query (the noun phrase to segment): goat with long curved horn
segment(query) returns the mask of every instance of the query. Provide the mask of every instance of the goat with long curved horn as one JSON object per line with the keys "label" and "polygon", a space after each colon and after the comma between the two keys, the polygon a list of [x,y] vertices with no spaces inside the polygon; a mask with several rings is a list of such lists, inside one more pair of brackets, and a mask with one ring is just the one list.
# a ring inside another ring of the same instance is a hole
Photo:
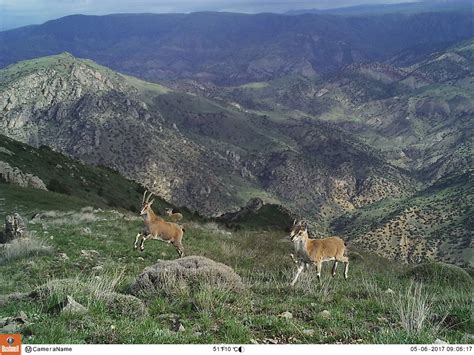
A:
{"label": "goat with long curved horn", "polygon": [[[184,230],[179,224],[164,221],[164,219],[155,214],[151,207],[155,199],[150,200],[150,199],[154,192],[148,191],[150,195],[146,196],[147,189],[143,195],[142,206],[140,214],[143,218],[144,222],[144,229],[142,233],[138,233],[135,239],[134,249],[137,249],[140,238],[141,238],[140,245],[140,250],[144,251],[144,243],[147,239],[158,240],[173,244],[181,258],[184,254],[184,249],[182,243],[182,239],[184,234]],[[157,182],[155,181],[152,187],[153,188]]]}

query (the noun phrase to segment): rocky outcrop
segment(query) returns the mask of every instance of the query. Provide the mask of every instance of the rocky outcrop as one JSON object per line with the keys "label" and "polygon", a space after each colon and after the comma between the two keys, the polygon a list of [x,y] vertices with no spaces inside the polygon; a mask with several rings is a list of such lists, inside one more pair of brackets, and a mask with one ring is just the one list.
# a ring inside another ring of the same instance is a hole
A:
{"label": "rocky outcrop", "polygon": [[47,190],[45,183],[38,177],[32,174],[26,173],[17,168],[12,166],[6,162],[0,161],[0,181],[16,185],[23,187],[27,187],[45,190]]}
{"label": "rocky outcrop", "polygon": [[246,217],[247,216],[254,214],[262,208],[263,204],[263,200],[259,198],[251,198],[253,199],[249,200],[246,206],[240,208],[240,210],[236,212],[229,212],[222,215],[218,217],[220,221],[228,222],[232,222]]}
{"label": "rocky outcrop", "polygon": [[195,287],[207,287],[237,291],[243,290],[244,286],[239,275],[234,272],[233,269],[226,265],[201,256],[189,256],[175,260],[160,260],[155,264],[146,268],[142,272],[131,285],[131,292],[135,295],[154,294],[159,293],[170,294],[176,290],[192,292]]}
{"label": "rocky outcrop", "polygon": [[4,233],[0,233],[0,243],[7,243],[15,239],[20,238],[26,237],[28,232],[27,229],[27,225],[23,218],[17,213],[12,214],[14,215],[7,215],[5,219],[5,228],[3,232]]}

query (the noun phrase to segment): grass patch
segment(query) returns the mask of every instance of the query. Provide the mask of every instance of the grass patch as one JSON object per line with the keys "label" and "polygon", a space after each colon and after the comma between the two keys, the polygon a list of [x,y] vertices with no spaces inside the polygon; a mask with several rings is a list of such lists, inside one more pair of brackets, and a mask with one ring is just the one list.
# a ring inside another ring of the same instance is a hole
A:
{"label": "grass patch", "polygon": [[[330,263],[323,264],[322,283],[318,282],[314,270],[305,271],[293,289],[289,285],[296,269],[288,254],[293,250],[283,231],[254,231],[246,229],[231,232],[213,224],[187,223],[183,243],[187,255],[200,255],[228,265],[242,278],[246,290],[237,293],[211,285],[196,287],[174,287],[165,292],[152,294],[139,299],[127,294],[136,277],[147,267],[156,263],[157,259],[176,259],[174,248],[164,243],[149,241],[143,254],[132,249],[135,233],[143,227],[140,219],[125,219],[110,211],[96,211],[89,209],[46,213],[49,217],[29,225],[31,231],[40,239],[53,247],[53,253],[12,260],[0,266],[0,281],[4,295],[16,292],[30,293],[35,290],[43,296],[36,299],[13,300],[2,305],[0,317],[10,317],[25,312],[32,323],[22,330],[26,343],[251,343],[429,343],[438,338],[454,343],[469,342],[468,334],[472,328],[472,297],[468,289],[426,278],[418,298],[411,276],[407,278],[407,267],[367,253],[351,261],[348,280],[344,280],[340,269],[335,279],[330,276]],[[74,316],[51,311],[68,295],[89,309],[86,314]],[[92,212],[95,216],[86,223],[92,233],[83,233],[84,224],[75,224],[69,215]],[[37,199],[31,198],[31,203],[21,208],[26,215],[38,210]],[[289,311],[292,316],[289,320],[280,315]]]}
{"label": "grass patch", "polygon": [[434,282],[441,286],[444,285],[455,287],[468,289],[472,288],[472,279],[468,272],[457,266],[439,262],[434,262],[430,263],[422,264],[414,266],[407,271],[406,276],[422,282]]}
{"label": "grass patch", "polygon": [[16,239],[9,243],[3,245],[3,249],[0,253],[0,265],[4,265],[13,261],[27,258],[32,256],[49,255],[53,253],[53,248],[44,241],[34,238],[19,238],[21,239]]}

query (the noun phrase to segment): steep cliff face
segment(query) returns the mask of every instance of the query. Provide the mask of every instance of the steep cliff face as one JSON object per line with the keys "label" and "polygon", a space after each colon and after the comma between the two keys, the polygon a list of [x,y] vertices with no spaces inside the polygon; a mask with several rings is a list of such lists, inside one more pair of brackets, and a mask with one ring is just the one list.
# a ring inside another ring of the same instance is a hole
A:
{"label": "steep cliff face", "polygon": [[364,205],[388,196],[398,196],[410,193],[413,181],[404,174],[387,164],[371,149],[334,127],[323,123],[296,121],[277,122],[261,115],[246,113],[232,107],[118,74],[89,61],[79,60],[67,54],[18,63],[2,71],[0,86],[0,131],[11,137],[35,146],[46,145],[90,163],[109,166],[146,185],[157,180],[156,193],[178,205],[186,206],[207,215],[214,215],[236,209],[253,196],[261,196],[265,201],[279,203],[313,219],[323,220],[336,213]]}

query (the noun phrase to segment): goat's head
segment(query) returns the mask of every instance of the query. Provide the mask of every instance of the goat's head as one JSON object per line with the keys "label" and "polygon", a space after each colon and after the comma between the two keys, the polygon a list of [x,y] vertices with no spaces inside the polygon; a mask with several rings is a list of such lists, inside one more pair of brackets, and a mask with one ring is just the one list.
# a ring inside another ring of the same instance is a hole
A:
{"label": "goat's head", "polygon": [[298,221],[294,220],[293,226],[292,226],[289,237],[292,242],[295,242],[307,236],[308,231],[307,228],[307,222],[303,220]]}
{"label": "goat's head", "polygon": [[[140,214],[141,215],[146,215],[151,208],[152,205],[154,201],[154,199],[153,198],[150,202],[150,198],[153,196],[153,192],[146,190],[145,191],[143,195],[142,202],[142,204]],[[156,180],[153,185],[153,187],[155,186],[156,182]],[[147,195],[148,193],[148,197]]]}

